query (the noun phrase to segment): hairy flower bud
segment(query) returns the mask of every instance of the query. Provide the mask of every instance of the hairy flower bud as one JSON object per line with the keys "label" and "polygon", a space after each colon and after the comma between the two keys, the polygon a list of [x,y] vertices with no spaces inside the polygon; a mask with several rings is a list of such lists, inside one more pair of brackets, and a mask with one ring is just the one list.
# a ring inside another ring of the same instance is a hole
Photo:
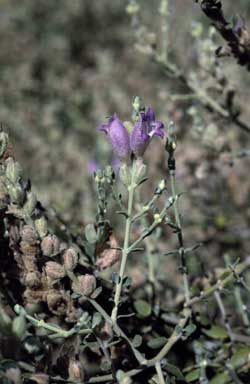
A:
{"label": "hairy flower bud", "polygon": [[78,260],[78,255],[76,249],[75,249],[72,247],[71,247],[67,249],[66,250],[63,255],[64,266],[66,270],[71,271],[76,267]]}
{"label": "hairy flower bud", "polygon": [[37,203],[37,199],[34,193],[32,192],[28,192],[26,195],[26,201],[23,208],[24,208],[25,213],[28,215],[32,215],[32,213],[33,213]]}
{"label": "hairy flower bud", "polygon": [[95,276],[87,274],[80,276],[77,277],[76,281],[73,282],[72,287],[73,291],[76,293],[78,293],[85,296],[90,296],[96,288],[96,280]]}
{"label": "hairy flower bud", "polygon": [[129,159],[130,153],[129,135],[127,130],[123,124],[119,119],[115,113],[108,121],[108,123],[104,124],[101,125],[98,129],[103,132],[106,133],[107,137],[111,144],[115,155],[122,161],[125,161]]}
{"label": "hairy flower bud", "polygon": [[21,167],[19,163],[14,161],[14,159],[12,158],[8,158],[6,161],[6,177],[14,184],[18,182],[20,178],[21,174]]}
{"label": "hairy flower bud", "polygon": [[57,236],[55,235],[46,235],[48,236],[44,237],[41,243],[41,248],[44,255],[45,256],[52,256],[58,253],[60,249],[60,242]]}
{"label": "hairy flower bud", "polygon": [[65,270],[63,266],[58,263],[51,261],[50,261],[46,263],[45,268],[46,275],[52,279],[60,279],[64,277],[65,275]]}
{"label": "hairy flower bud", "polygon": [[41,238],[42,238],[47,235],[48,229],[48,225],[46,220],[43,216],[35,220],[35,227],[40,237]]}

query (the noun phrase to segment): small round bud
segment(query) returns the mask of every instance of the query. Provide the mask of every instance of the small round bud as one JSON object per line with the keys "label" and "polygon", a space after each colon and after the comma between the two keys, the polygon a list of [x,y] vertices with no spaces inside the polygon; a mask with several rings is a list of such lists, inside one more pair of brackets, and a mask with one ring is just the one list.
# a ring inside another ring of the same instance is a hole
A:
{"label": "small round bud", "polygon": [[63,266],[58,263],[51,261],[50,261],[46,263],[45,267],[45,271],[47,276],[52,279],[60,279],[64,277],[65,275],[65,270]]}
{"label": "small round bud", "polygon": [[64,253],[63,256],[64,266],[67,271],[73,271],[76,266],[78,262],[78,255],[76,249],[72,248],[74,247],[69,247]]}
{"label": "small round bud", "polygon": [[76,293],[78,293],[84,296],[89,296],[93,293],[96,288],[96,280],[95,276],[87,274],[80,276],[77,277],[76,281],[73,282],[72,287],[73,291]]}
{"label": "small round bud", "polygon": [[154,214],[154,221],[157,223],[161,223],[162,221],[162,219],[159,213],[155,213],[157,214]]}
{"label": "small round bud", "polygon": [[41,248],[44,255],[45,256],[52,256],[58,253],[60,249],[60,242],[57,236],[55,235],[46,235],[48,236],[44,237],[41,243]]}

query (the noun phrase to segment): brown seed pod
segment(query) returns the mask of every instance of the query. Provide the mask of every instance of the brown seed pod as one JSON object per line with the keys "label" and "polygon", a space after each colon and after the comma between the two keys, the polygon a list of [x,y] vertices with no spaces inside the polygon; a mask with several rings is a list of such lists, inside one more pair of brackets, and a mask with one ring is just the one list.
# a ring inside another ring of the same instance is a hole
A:
{"label": "brown seed pod", "polygon": [[24,225],[21,231],[21,235],[22,241],[31,244],[37,244],[38,237],[37,234],[36,230],[30,225]]}
{"label": "brown seed pod", "polygon": [[60,279],[64,277],[65,275],[65,267],[60,264],[56,262],[50,261],[46,263],[45,267],[45,271],[47,276],[52,279]]}
{"label": "brown seed pod", "polygon": [[60,248],[60,242],[57,236],[55,235],[46,235],[48,236],[44,237],[41,243],[41,248],[44,256],[53,256],[59,252]]}
{"label": "brown seed pod", "polygon": [[71,271],[76,267],[78,260],[78,255],[76,249],[72,247],[70,247],[64,252],[63,257],[64,266],[66,270]]}
{"label": "brown seed pod", "polygon": [[80,276],[77,277],[76,281],[73,282],[72,287],[73,291],[84,296],[90,296],[96,288],[96,280],[95,276],[87,274]]}

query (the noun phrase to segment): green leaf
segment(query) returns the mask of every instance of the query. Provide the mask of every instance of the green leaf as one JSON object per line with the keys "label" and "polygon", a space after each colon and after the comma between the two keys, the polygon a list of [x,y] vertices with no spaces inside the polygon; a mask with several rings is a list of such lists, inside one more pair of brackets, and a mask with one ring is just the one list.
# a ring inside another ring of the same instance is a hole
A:
{"label": "green leaf", "polygon": [[139,335],[135,335],[132,341],[133,346],[136,348],[140,347],[140,346],[142,342],[142,336],[138,334]]}
{"label": "green leaf", "polygon": [[191,382],[198,380],[200,376],[200,368],[197,368],[193,370],[188,373],[185,377],[185,379],[188,383]]}
{"label": "green leaf", "polygon": [[195,324],[194,323],[190,323],[187,327],[184,328],[184,332],[186,337],[188,337],[193,333],[194,333],[197,328]]}
{"label": "green leaf", "polygon": [[85,236],[87,240],[90,244],[95,244],[97,240],[97,234],[95,228],[96,227],[92,224],[88,224],[87,226],[86,224],[85,231]]}
{"label": "green leaf", "polygon": [[102,287],[101,286],[97,288],[96,288],[94,292],[92,293],[90,297],[92,298],[90,299],[95,299],[99,296],[102,291]]}
{"label": "green leaf", "polygon": [[233,355],[230,362],[234,369],[236,369],[250,362],[250,347],[244,346],[240,346]]}
{"label": "green leaf", "polygon": [[210,382],[210,384],[227,384],[232,382],[230,377],[228,373],[227,372],[224,372],[220,373],[214,376]]}
{"label": "green leaf", "polygon": [[211,338],[220,340],[224,340],[228,338],[228,334],[226,330],[223,327],[215,325],[212,325],[210,329],[204,329],[202,330],[204,334]]}
{"label": "green leaf", "polygon": [[138,300],[134,302],[134,305],[135,309],[139,316],[143,317],[144,318],[150,316],[151,312],[152,309],[150,304],[147,302],[143,300]]}
{"label": "green leaf", "polygon": [[178,379],[182,380],[186,380],[185,379],[182,373],[178,367],[172,364],[168,363],[167,362],[164,366],[164,367],[170,374],[174,376]]}
{"label": "green leaf", "polygon": [[162,347],[167,341],[167,338],[165,337],[159,337],[149,340],[147,344],[148,346],[149,347],[153,349],[158,349]]}
{"label": "green leaf", "polygon": [[102,320],[102,316],[97,312],[95,312],[92,319],[92,327],[93,329],[98,326],[101,322]]}

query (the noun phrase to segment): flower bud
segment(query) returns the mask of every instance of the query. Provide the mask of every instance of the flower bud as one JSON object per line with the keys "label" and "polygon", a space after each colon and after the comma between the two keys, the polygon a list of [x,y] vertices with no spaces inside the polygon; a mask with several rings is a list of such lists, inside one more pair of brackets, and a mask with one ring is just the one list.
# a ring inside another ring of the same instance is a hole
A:
{"label": "flower bud", "polygon": [[125,186],[128,186],[131,182],[131,175],[130,170],[126,163],[123,163],[120,168],[119,173],[120,178],[122,182]]}
{"label": "flower bud", "polygon": [[24,210],[26,214],[30,216],[33,212],[35,208],[37,203],[37,199],[34,193],[32,192],[28,192],[26,195],[26,201],[24,205]]}
{"label": "flower bud", "polygon": [[80,276],[77,277],[76,281],[73,282],[72,287],[73,291],[76,293],[78,293],[84,296],[89,296],[93,293],[96,288],[96,280],[95,276],[87,274]]}
{"label": "flower bud", "polygon": [[12,184],[8,185],[8,190],[11,202],[20,205],[18,206],[22,206],[22,205],[24,201],[25,193],[22,187],[18,182],[17,184],[13,185]]}
{"label": "flower bud", "polygon": [[48,229],[47,221],[46,221],[45,217],[41,216],[43,217],[38,218],[40,219],[35,220],[35,226],[38,233],[40,237],[41,238],[45,237],[47,235]]}
{"label": "flower bud", "polygon": [[69,247],[64,253],[63,256],[64,266],[67,271],[73,271],[76,266],[78,262],[78,255],[76,249],[72,248],[74,247]]}
{"label": "flower bud", "polygon": [[6,177],[14,184],[18,182],[20,178],[21,174],[21,168],[19,163],[14,161],[13,158],[8,158],[6,161]]}
{"label": "flower bud", "polygon": [[76,360],[70,360],[68,369],[69,379],[70,381],[77,382],[82,382],[84,379],[84,372],[80,362]]}
{"label": "flower bud", "polygon": [[44,237],[41,243],[41,248],[44,255],[45,256],[52,256],[56,254],[60,251],[60,242],[57,236],[55,235],[46,235],[48,236]]}
{"label": "flower bud", "polygon": [[144,178],[146,174],[147,167],[146,166],[143,162],[141,158],[135,161],[135,171],[134,180],[136,184],[139,184]]}
{"label": "flower bud", "polygon": [[51,261],[50,261],[46,263],[45,267],[45,271],[47,276],[52,279],[60,279],[64,277],[65,275],[65,270],[63,266],[58,263]]}

